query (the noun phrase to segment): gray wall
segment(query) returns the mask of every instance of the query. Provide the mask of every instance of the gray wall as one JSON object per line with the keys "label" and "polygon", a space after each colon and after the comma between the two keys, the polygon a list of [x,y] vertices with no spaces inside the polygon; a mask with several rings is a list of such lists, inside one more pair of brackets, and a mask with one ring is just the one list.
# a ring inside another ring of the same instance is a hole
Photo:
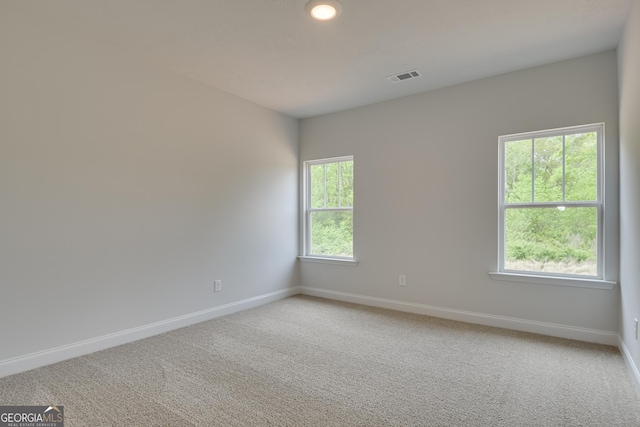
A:
{"label": "gray wall", "polygon": [[640,366],[640,347],[635,336],[634,319],[640,315],[640,3],[634,0],[628,20],[623,41],[619,47],[620,119],[620,232],[621,238],[620,277],[622,298],[621,321],[621,332],[622,338],[636,366]]}
{"label": "gray wall", "polygon": [[[300,121],[300,161],[343,155],[355,155],[354,250],[359,264],[355,267],[307,263],[301,265],[302,286],[416,303],[452,309],[614,332],[618,331],[619,289],[603,290],[493,281],[487,274],[497,268],[498,135],[600,122],[606,123],[606,279],[618,280],[618,115],[616,51],[603,53],[507,74],[426,93]],[[407,274],[407,287],[398,287],[398,274]]]}
{"label": "gray wall", "polygon": [[[11,10],[0,4],[0,325],[0,361],[76,342],[298,285],[297,258],[298,121],[249,102],[129,58],[116,49]],[[223,279],[223,292],[212,293],[213,279]]]}

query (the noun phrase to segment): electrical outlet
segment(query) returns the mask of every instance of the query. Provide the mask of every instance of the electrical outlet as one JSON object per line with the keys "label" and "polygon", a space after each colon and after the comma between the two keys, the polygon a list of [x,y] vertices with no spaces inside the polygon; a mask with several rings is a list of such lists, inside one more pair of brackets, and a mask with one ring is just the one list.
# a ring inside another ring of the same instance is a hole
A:
{"label": "electrical outlet", "polygon": [[638,319],[636,318],[634,319],[635,325],[635,339],[638,340]]}
{"label": "electrical outlet", "polygon": [[406,276],[404,275],[399,275],[399,286],[406,286]]}
{"label": "electrical outlet", "polygon": [[222,287],[222,281],[220,280],[215,280],[214,283],[214,292],[220,292]]}

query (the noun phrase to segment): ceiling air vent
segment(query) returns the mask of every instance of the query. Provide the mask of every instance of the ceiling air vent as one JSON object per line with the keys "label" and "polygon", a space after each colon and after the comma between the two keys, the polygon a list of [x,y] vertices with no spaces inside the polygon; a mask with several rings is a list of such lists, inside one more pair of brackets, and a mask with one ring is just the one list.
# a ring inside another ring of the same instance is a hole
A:
{"label": "ceiling air vent", "polygon": [[418,70],[414,70],[386,77],[393,83],[396,83],[416,78],[421,77],[422,77],[422,73]]}

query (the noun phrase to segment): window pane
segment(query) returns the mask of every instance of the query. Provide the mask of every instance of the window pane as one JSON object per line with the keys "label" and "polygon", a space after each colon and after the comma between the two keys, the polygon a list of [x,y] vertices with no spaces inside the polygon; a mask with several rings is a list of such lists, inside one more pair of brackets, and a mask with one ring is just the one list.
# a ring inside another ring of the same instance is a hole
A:
{"label": "window pane", "polygon": [[327,163],[326,166],[326,207],[339,207],[339,163]]}
{"label": "window pane", "polygon": [[310,249],[311,255],[327,255],[349,257],[353,257],[353,211],[334,211],[332,212],[311,212],[310,237]]}
{"label": "window pane", "polygon": [[532,202],[532,173],[531,169],[532,163],[532,140],[523,140],[521,141],[506,142],[505,147],[505,200],[507,203]]}
{"label": "window pane", "polygon": [[534,140],[534,202],[563,202],[563,151],[562,136],[546,138],[538,138]]}
{"label": "window pane", "polygon": [[311,199],[311,208],[321,208],[325,207],[325,164],[320,164],[318,165],[311,165],[310,170]]}
{"label": "window pane", "polygon": [[567,135],[565,139],[565,159],[566,201],[593,201],[597,200],[597,134],[594,132],[579,134]]}
{"label": "window pane", "polygon": [[353,207],[353,164],[352,160],[347,162],[340,162],[341,184],[341,190],[340,207]]}
{"label": "window pane", "polygon": [[597,207],[567,207],[562,210],[555,208],[521,208],[505,209],[505,269],[512,270],[597,276]]}

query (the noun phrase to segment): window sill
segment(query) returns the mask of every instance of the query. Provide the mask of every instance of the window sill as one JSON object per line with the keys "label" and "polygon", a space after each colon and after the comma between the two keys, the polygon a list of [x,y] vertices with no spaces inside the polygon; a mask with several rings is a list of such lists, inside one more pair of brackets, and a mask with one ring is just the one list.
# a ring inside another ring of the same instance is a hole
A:
{"label": "window sill", "polygon": [[613,289],[617,282],[595,279],[569,277],[547,276],[528,274],[517,273],[491,272],[488,274],[495,280],[551,285],[577,287],[609,290]]}
{"label": "window sill", "polygon": [[328,264],[344,265],[349,266],[357,266],[357,261],[353,259],[328,258],[308,256],[298,256],[298,259],[303,262],[319,263]]}

